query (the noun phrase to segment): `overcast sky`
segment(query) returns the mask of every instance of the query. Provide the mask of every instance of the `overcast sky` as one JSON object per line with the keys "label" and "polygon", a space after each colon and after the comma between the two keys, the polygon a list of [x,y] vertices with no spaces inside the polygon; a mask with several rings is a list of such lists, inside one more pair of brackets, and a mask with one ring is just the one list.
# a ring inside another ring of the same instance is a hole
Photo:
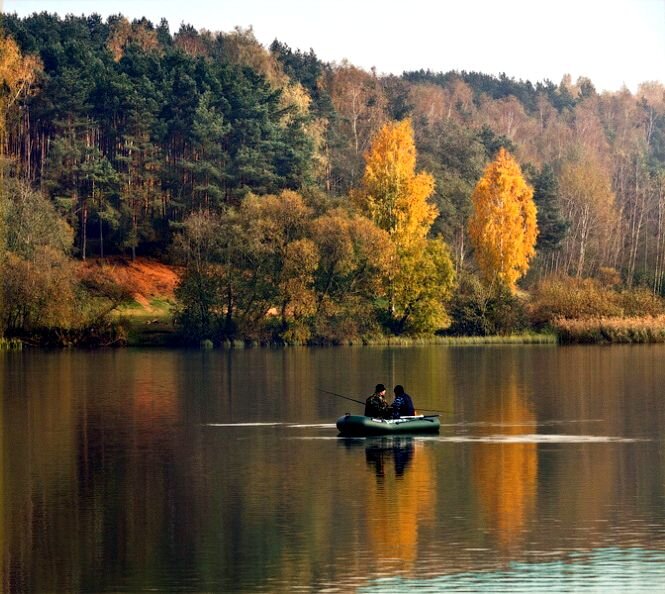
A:
{"label": "overcast sky", "polygon": [[228,31],[237,26],[252,26],[258,40],[267,46],[276,38],[296,49],[313,49],[320,59],[338,62],[345,58],[355,65],[368,69],[374,66],[379,73],[396,73],[423,68],[436,71],[473,70],[491,74],[505,73],[509,76],[534,82],[549,79],[558,83],[564,74],[589,77],[599,90],[616,90],[625,84],[633,93],[640,82],[655,80],[665,83],[665,0],[276,0],[190,0],[183,2],[172,0],[4,0],[3,9],[22,16],[41,11],[80,15],[95,12],[104,16],[121,13],[130,18],[146,17],[155,23],[166,17],[174,33],[182,22],[213,31]]}

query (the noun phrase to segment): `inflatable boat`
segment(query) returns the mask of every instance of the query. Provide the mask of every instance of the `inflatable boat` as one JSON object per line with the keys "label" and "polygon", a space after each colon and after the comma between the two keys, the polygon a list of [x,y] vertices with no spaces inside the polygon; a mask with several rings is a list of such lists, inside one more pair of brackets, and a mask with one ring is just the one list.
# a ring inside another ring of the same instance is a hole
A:
{"label": "inflatable boat", "polygon": [[337,428],[342,436],[362,436],[404,434],[439,433],[440,423],[438,416],[412,416],[395,419],[383,419],[364,416],[347,414],[339,418],[336,423]]}

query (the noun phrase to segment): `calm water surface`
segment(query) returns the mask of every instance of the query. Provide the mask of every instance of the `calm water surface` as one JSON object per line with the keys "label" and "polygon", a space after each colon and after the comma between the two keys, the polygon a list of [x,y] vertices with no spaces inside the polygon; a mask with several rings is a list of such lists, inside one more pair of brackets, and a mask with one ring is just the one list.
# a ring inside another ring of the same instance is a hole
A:
{"label": "calm water surface", "polygon": [[[0,353],[0,541],[2,592],[555,592],[665,592],[665,346],[600,347],[432,347],[257,350],[230,352],[147,350]],[[419,409],[443,409],[441,435],[428,438],[338,439],[333,420],[346,412],[360,413],[360,406],[316,390],[322,388],[363,400],[376,382],[404,384]]]}

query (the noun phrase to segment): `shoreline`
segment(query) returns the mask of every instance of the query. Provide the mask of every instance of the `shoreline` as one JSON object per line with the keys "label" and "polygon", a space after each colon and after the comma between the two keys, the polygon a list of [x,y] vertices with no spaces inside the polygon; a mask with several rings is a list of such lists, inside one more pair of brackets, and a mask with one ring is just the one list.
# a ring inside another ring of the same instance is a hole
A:
{"label": "shoreline", "polygon": [[665,344],[665,316],[632,318],[600,318],[580,320],[558,320],[553,328],[539,332],[533,330],[510,335],[472,336],[427,335],[423,336],[397,336],[373,335],[342,339],[328,339],[322,338],[304,341],[295,341],[244,339],[214,341],[205,339],[198,343],[186,342],[170,320],[158,316],[151,319],[122,319],[120,326],[124,330],[113,344],[76,343],[59,345],[53,343],[43,344],[27,339],[0,337],[0,351],[13,351],[28,348],[73,348],[86,349],[134,347],[145,348],[189,348],[209,350],[216,349],[226,350],[256,348],[283,348],[294,347],[379,346],[406,347],[436,345],[447,346],[471,346],[548,344],[561,346],[578,344],[595,345],[634,344]]}
{"label": "shoreline", "polygon": [[87,346],[65,346],[59,347],[35,345],[24,343],[18,339],[0,339],[0,351],[21,350],[25,348],[52,349],[62,348],[88,350],[103,348],[121,349],[126,348],[198,349],[205,350],[240,350],[258,348],[290,348],[295,347],[320,348],[382,346],[393,347],[440,346],[476,346],[509,345],[559,345],[556,335],[552,333],[530,333],[502,336],[466,336],[396,337],[366,337],[341,341],[293,342],[246,340],[227,340],[217,343],[207,340],[201,341],[200,345],[188,344],[180,341],[175,333],[171,334],[160,333],[151,340],[147,336],[135,337],[124,344],[120,345],[93,347]]}

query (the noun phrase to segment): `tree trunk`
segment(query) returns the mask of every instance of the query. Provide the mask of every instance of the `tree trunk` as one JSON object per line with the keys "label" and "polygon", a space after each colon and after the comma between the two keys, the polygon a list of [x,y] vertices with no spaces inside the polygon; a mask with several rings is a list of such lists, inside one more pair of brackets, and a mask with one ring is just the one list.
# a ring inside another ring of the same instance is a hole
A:
{"label": "tree trunk", "polygon": [[104,258],[104,254],[103,233],[103,222],[101,216],[99,216],[99,226],[100,248],[100,258],[102,259]]}
{"label": "tree trunk", "polygon": [[87,207],[87,203],[84,200],[81,213],[82,225],[82,246],[81,250],[82,254],[82,260],[84,261],[86,260],[87,238],[87,220],[88,214]]}

